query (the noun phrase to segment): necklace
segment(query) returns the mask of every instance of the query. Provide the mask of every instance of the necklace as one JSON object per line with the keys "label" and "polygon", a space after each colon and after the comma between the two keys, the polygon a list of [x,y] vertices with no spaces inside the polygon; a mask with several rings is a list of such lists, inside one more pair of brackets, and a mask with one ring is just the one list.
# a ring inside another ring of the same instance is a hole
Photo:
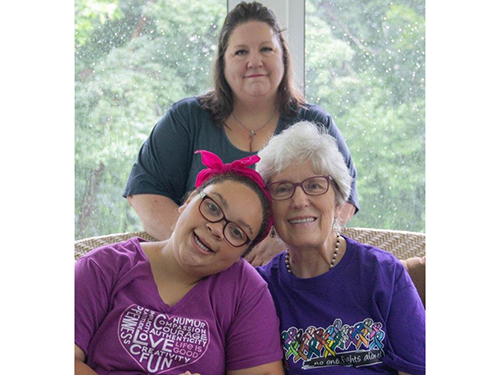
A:
{"label": "necklace", "polygon": [[267,122],[259,127],[255,130],[248,129],[235,115],[233,111],[232,115],[236,122],[242,126],[247,132],[248,130],[248,135],[250,142],[249,148],[251,152],[252,150],[252,142],[254,137],[256,136],[257,132],[261,130],[270,123],[273,118],[275,114],[275,112],[273,112],[271,116],[267,121]]}
{"label": "necklace", "polygon": [[[338,252],[340,245],[340,235],[337,233],[336,243],[334,252],[333,257],[329,265],[329,269],[333,268],[335,264]],[[290,256],[289,249],[287,249],[285,256],[285,266],[288,272],[292,273],[290,266]]]}

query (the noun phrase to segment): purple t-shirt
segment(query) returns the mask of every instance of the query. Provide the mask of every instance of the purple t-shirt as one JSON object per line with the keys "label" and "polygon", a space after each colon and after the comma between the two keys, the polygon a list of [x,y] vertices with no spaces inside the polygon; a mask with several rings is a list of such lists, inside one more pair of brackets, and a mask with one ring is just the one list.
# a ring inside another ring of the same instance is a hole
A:
{"label": "purple t-shirt", "polygon": [[279,323],[273,303],[265,282],[249,264],[242,259],[225,271],[201,280],[174,306],[167,305],[160,297],[149,262],[140,245],[144,240],[135,238],[127,241],[95,249],[78,260],[75,269],[75,342],[86,354],[86,363],[99,374],[129,375],[136,374],[178,374],[185,371],[198,372],[204,375],[221,375],[227,371],[251,367],[280,360],[283,356],[279,338]]}
{"label": "purple t-shirt", "polygon": [[359,374],[364,373],[397,374],[397,370],[417,375],[425,375],[425,311],[418,293],[404,267],[393,255],[370,245],[361,244],[345,236],[348,249],[338,265],[325,274],[307,279],[299,279],[285,269],[284,252],[277,255],[268,265],[257,269],[268,283],[279,316],[282,345],[285,354],[287,373],[319,375],[330,374]]}

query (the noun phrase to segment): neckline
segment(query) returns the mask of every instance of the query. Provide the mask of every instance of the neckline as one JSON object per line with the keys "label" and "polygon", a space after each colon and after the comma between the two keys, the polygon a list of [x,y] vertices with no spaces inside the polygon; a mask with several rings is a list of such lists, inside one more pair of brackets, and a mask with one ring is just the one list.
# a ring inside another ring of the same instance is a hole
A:
{"label": "neckline", "polygon": [[140,242],[148,242],[144,240],[145,241],[139,241],[138,246],[138,250],[144,258],[147,264],[147,277],[148,287],[151,294],[158,304],[162,309],[172,313],[176,310],[180,309],[192,298],[191,294],[197,293],[197,290],[200,289],[205,282],[207,278],[200,279],[179,301],[173,305],[166,303],[162,298],[159,291],[158,286],[155,280],[150,260],[140,244]]}
{"label": "neckline", "polygon": [[[243,153],[247,156],[253,155],[257,154],[260,150],[260,149],[256,151],[249,151],[243,150],[235,146],[231,141],[227,135],[226,130],[226,125],[224,124],[221,128],[222,133],[224,139],[230,147],[238,152]],[[273,133],[273,136],[279,134],[282,130],[284,126],[284,121],[281,116],[279,116],[277,125]]]}
{"label": "neckline", "polygon": [[286,251],[282,252],[278,260],[279,276],[283,283],[289,287],[296,289],[323,289],[327,283],[333,282],[343,276],[344,272],[353,258],[354,252],[352,248],[352,245],[347,237],[341,234],[340,234],[342,238],[344,238],[346,242],[346,249],[344,254],[336,266],[331,269],[327,272],[317,276],[309,278],[300,278],[291,273],[288,272],[285,265],[285,258]]}

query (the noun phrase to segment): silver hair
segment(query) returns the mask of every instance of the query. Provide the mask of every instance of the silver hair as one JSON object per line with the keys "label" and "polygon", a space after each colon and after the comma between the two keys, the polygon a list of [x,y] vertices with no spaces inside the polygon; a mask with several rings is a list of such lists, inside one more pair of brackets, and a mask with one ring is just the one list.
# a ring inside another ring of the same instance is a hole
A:
{"label": "silver hair", "polygon": [[323,125],[317,125],[307,121],[302,121],[288,128],[278,135],[274,136],[264,148],[259,151],[258,156],[262,159],[256,164],[256,169],[262,176],[267,185],[271,177],[285,169],[292,164],[303,163],[311,161],[315,172],[322,175],[328,175],[332,177],[335,183],[333,184],[336,200],[335,204],[341,207],[345,204],[350,194],[352,178],[349,174],[343,155],[339,151],[336,139],[331,136]]}

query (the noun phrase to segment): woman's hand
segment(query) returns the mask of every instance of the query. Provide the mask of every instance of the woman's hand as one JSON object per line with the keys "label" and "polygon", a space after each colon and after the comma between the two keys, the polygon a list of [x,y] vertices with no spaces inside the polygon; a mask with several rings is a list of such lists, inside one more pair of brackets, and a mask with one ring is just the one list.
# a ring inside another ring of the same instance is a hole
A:
{"label": "woman's hand", "polygon": [[286,244],[276,235],[274,239],[268,234],[267,238],[253,248],[244,258],[255,267],[262,266],[266,264],[276,255],[287,249],[286,248]]}
{"label": "woman's hand", "polygon": [[81,348],[75,344],[75,375],[96,375],[98,374],[89,367],[89,366],[84,363],[85,359],[85,355]]}
{"label": "woman's hand", "polygon": [[187,371],[181,374],[178,375],[201,375],[198,373],[192,373],[189,371]]}

